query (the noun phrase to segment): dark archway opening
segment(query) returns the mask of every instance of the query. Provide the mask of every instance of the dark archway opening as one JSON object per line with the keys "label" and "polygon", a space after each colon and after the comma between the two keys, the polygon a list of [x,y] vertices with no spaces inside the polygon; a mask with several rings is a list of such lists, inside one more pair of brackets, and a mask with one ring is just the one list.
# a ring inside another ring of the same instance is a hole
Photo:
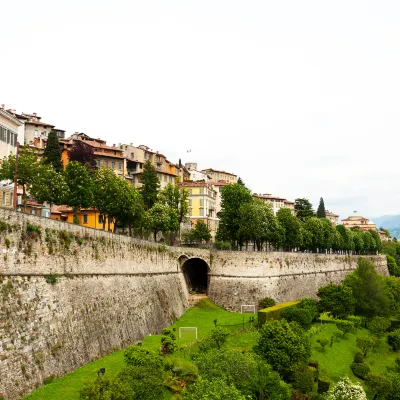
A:
{"label": "dark archway opening", "polygon": [[199,258],[192,258],[187,260],[183,263],[182,268],[188,288],[191,293],[207,293],[208,283],[208,264],[203,260]]}

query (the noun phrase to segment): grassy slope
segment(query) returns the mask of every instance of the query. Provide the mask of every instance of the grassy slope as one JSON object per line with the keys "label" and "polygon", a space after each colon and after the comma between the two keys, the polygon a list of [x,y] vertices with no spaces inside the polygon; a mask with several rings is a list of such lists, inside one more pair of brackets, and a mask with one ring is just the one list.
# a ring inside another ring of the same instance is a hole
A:
{"label": "grassy slope", "polygon": [[[320,330],[312,335],[312,359],[316,359],[319,363],[321,376],[328,378],[331,382],[336,382],[340,377],[347,375],[354,381],[358,380],[352,373],[350,366],[357,351],[356,342],[356,336],[369,336],[367,329],[360,329],[354,333],[349,333],[347,338],[334,343],[333,347],[327,346],[323,353],[316,339],[323,337],[330,338],[337,329],[334,323],[325,323],[321,325],[315,323],[313,329]],[[124,365],[122,350],[86,365],[70,374],[58,379],[52,383],[42,387],[29,395],[24,399],[35,400],[57,399],[74,400],[79,398],[79,391],[85,383],[95,379],[99,368],[105,367],[107,376],[112,377],[116,375]],[[198,326],[198,339],[206,338],[214,325],[213,320],[217,319],[220,325],[240,324],[243,320],[243,315],[241,314],[227,312],[216,306],[208,300],[203,300],[198,306],[190,309],[171,327],[190,326]],[[382,339],[380,346],[368,355],[367,360],[373,371],[380,373],[386,372],[387,366],[394,366],[394,360],[398,353],[391,352],[385,339]],[[258,339],[258,331],[248,331],[244,333],[233,332],[227,343],[229,347],[241,350],[251,349]],[[143,346],[150,349],[158,350],[160,346],[160,335],[153,335],[145,338],[142,342]],[[179,342],[179,347],[191,341],[195,338],[189,332]],[[185,349],[174,354],[174,357],[188,358],[191,349]]]}
{"label": "grassy slope", "polygon": [[[101,368],[105,367],[107,376],[112,377],[118,373],[124,365],[123,354],[122,350],[90,363],[61,378],[57,379],[52,383],[42,387],[25,397],[25,399],[34,400],[51,400],[55,399],[62,400],[74,400],[79,399],[79,392],[83,387],[85,382],[89,382],[93,380],[97,377],[97,371]],[[220,308],[207,299],[201,301],[199,305],[190,309],[171,326],[177,328],[181,327],[196,326],[198,329],[198,338],[201,339],[207,337],[210,331],[214,326],[213,320],[217,319],[219,325],[230,325],[242,323],[243,318],[242,314],[228,312]],[[229,342],[232,347],[247,348],[251,347],[254,334],[249,334],[240,336],[235,335],[230,338]],[[160,335],[153,335],[145,338],[142,342],[144,347],[156,350],[160,347]],[[193,333],[187,331],[184,336],[179,342],[180,346],[194,339]],[[245,319],[248,320],[248,314]]]}
{"label": "grassy slope", "polygon": [[[325,338],[330,339],[333,332],[339,332],[334,323],[329,323],[322,325],[313,325],[321,328],[320,332],[313,335],[312,340],[312,358],[318,360],[320,369],[320,374],[332,381],[335,382],[341,377],[345,375],[349,376],[354,381],[362,381],[355,377],[351,371],[350,366],[353,362],[354,356],[359,350],[356,345],[356,337],[362,337],[369,336],[369,332],[365,329],[358,329],[357,332],[349,333],[346,338],[334,343],[332,349],[329,345],[325,348],[325,352],[322,352],[320,347],[316,340],[319,338]],[[386,338],[383,338],[378,348],[369,352],[367,359],[372,371],[379,373],[385,373],[388,367],[394,366],[394,360],[398,354],[390,351]]]}

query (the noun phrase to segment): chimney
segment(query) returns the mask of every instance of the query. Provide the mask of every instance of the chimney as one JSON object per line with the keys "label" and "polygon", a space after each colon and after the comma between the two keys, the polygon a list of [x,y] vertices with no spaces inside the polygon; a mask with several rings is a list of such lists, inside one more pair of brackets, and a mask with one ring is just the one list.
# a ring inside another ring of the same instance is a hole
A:
{"label": "chimney", "polygon": [[37,116],[37,113],[35,112],[33,112],[33,116],[37,117],[35,116]]}

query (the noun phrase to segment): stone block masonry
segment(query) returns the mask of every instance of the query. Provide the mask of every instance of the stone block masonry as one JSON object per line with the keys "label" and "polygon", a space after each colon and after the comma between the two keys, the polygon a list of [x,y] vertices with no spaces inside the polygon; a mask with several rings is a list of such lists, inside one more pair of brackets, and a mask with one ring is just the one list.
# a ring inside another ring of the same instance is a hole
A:
{"label": "stone block masonry", "polygon": [[[358,257],[296,253],[270,253],[210,251],[206,249],[171,247],[53,220],[15,212],[8,209],[0,209],[0,394],[8,400],[16,400],[42,384],[44,379],[50,376],[61,376],[91,361],[136,342],[151,333],[158,333],[186,311],[188,304],[188,289],[182,268],[199,258],[208,264],[208,295],[217,304],[234,311],[240,311],[240,304],[257,304],[261,298],[269,296],[280,302],[315,295],[319,286],[342,280],[348,273],[355,269]],[[380,273],[387,274],[386,258],[380,256],[372,257]]]}
{"label": "stone block masonry", "polygon": [[[339,255],[327,254],[271,252],[270,253],[248,252],[235,252],[219,251],[212,254],[212,264],[208,294],[211,299],[216,303],[231,311],[240,311],[242,304],[253,305],[257,306],[260,299],[270,297],[279,303],[299,299],[303,297],[316,297],[318,288],[330,283],[339,283],[351,272],[357,268],[357,262],[360,256]],[[383,275],[388,275],[386,256],[365,256],[373,261],[379,273]]]}

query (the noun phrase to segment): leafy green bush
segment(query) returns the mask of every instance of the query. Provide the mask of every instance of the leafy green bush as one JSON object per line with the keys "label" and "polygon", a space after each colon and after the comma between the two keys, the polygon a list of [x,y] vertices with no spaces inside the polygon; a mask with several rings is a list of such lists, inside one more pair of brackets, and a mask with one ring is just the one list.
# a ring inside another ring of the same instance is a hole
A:
{"label": "leafy green bush", "polygon": [[314,321],[315,320],[318,318],[319,314],[318,306],[318,302],[316,299],[312,298],[304,298],[302,299],[301,299],[297,306],[297,307],[303,309],[309,309],[312,315]]}
{"label": "leafy green bush", "polygon": [[376,336],[378,337],[382,337],[387,329],[391,326],[391,323],[390,319],[378,316],[375,316],[367,325],[368,329]]}
{"label": "leafy green bush", "polygon": [[79,397],[80,400],[88,400],[111,399],[136,399],[135,394],[132,389],[128,384],[128,383],[118,379],[114,379],[112,380],[107,377],[98,377],[94,382],[90,383],[86,383],[84,387],[80,392]]}
{"label": "leafy green bush", "polygon": [[308,362],[311,352],[311,345],[309,335],[296,323],[289,323],[285,320],[267,322],[260,330],[260,335],[257,344],[254,348],[255,352],[258,354],[279,373],[283,375],[289,372],[295,371],[303,367]]}
{"label": "leafy green bush", "polygon": [[190,392],[184,393],[183,399],[190,400],[223,400],[227,399],[232,400],[246,400],[246,397],[241,394],[233,385],[229,385],[222,379],[217,379],[212,381],[208,381],[204,379],[200,379],[199,381],[194,384],[191,388]]}
{"label": "leafy green bush", "polygon": [[360,316],[356,316],[352,315],[345,318],[349,321],[353,322],[355,328],[360,328],[364,326],[365,318],[364,318]]}
{"label": "leafy green bush", "polygon": [[222,250],[231,250],[231,243],[227,242],[220,241],[216,241],[216,243],[215,244],[217,249]]}
{"label": "leafy green bush", "polygon": [[304,394],[311,392],[313,388],[314,376],[313,372],[308,367],[304,369],[299,371],[295,371],[294,381],[292,385],[295,389],[299,390]]}
{"label": "leafy green bush", "polygon": [[164,328],[161,333],[161,350],[160,350],[162,355],[171,354],[177,350],[178,346],[176,342],[176,336],[172,329],[166,328]]}
{"label": "leafy green bush", "polygon": [[230,331],[225,328],[217,326],[211,330],[210,339],[215,343],[218,348],[219,350],[223,344],[224,345],[230,333]]}
{"label": "leafy green bush", "polygon": [[318,381],[318,394],[320,394],[328,392],[330,385],[330,384],[329,380],[323,378],[319,378]]}
{"label": "leafy green bush", "polygon": [[269,297],[266,297],[259,301],[259,309],[263,309],[275,306],[276,305],[276,301],[273,299]]}
{"label": "leafy green bush", "polygon": [[280,317],[287,320],[289,322],[297,322],[303,329],[308,330],[311,326],[313,318],[313,315],[311,310],[307,309],[302,309],[295,307],[290,307],[283,309],[280,314]]}
{"label": "leafy green bush", "polygon": [[51,375],[49,376],[43,380],[43,385],[46,385],[52,383],[54,381],[55,377],[54,375]]}
{"label": "leafy green bush", "polygon": [[367,364],[363,363],[352,363],[350,367],[354,375],[360,378],[365,380],[366,379],[369,372],[370,372],[370,368]]}
{"label": "leafy green bush", "polygon": [[354,363],[364,363],[364,357],[363,353],[359,352],[358,351],[355,355],[354,359]]}
{"label": "leafy green bush", "polygon": [[367,358],[368,351],[372,348],[374,344],[374,340],[372,338],[364,337],[360,337],[362,338],[357,338],[356,341],[357,346],[362,350],[365,359],[366,356]]}
{"label": "leafy green bush", "polygon": [[354,323],[350,321],[346,320],[336,320],[335,323],[337,327],[342,333],[342,337],[345,338],[350,331],[354,330]]}
{"label": "leafy green bush", "polygon": [[397,329],[392,332],[388,334],[388,342],[391,347],[392,347],[393,351],[397,351],[400,350],[400,329]]}
{"label": "leafy green bush", "polygon": [[161,368],[163,364],[162,360],[159,355],[155,352],[150,350],[145,349],[136,345],[134,345],[126,348],[124,352],[124,357],[125,363],[129,366],[139,367],[140,366],[148,366],[152,368],[157,369]]}
{"label": "leafy green bush", "polygon": [[329,344],[330,340],[325,338],[319,338],[318,340],[317,338],[317,343],[319,343],[322,349],[322,351],[325,351],[325,346]]}
{"label": "leafy green bush", "polygon": [[258,311],[258,317],[259,325],[263,325],[266,321],[271,320],[275,320],[280,318],[280,314],[283,309],[294,306],[298,304],[298,300],[293,302],[287,302],[278,304],[272,307],[271,307],[261,310]]}

